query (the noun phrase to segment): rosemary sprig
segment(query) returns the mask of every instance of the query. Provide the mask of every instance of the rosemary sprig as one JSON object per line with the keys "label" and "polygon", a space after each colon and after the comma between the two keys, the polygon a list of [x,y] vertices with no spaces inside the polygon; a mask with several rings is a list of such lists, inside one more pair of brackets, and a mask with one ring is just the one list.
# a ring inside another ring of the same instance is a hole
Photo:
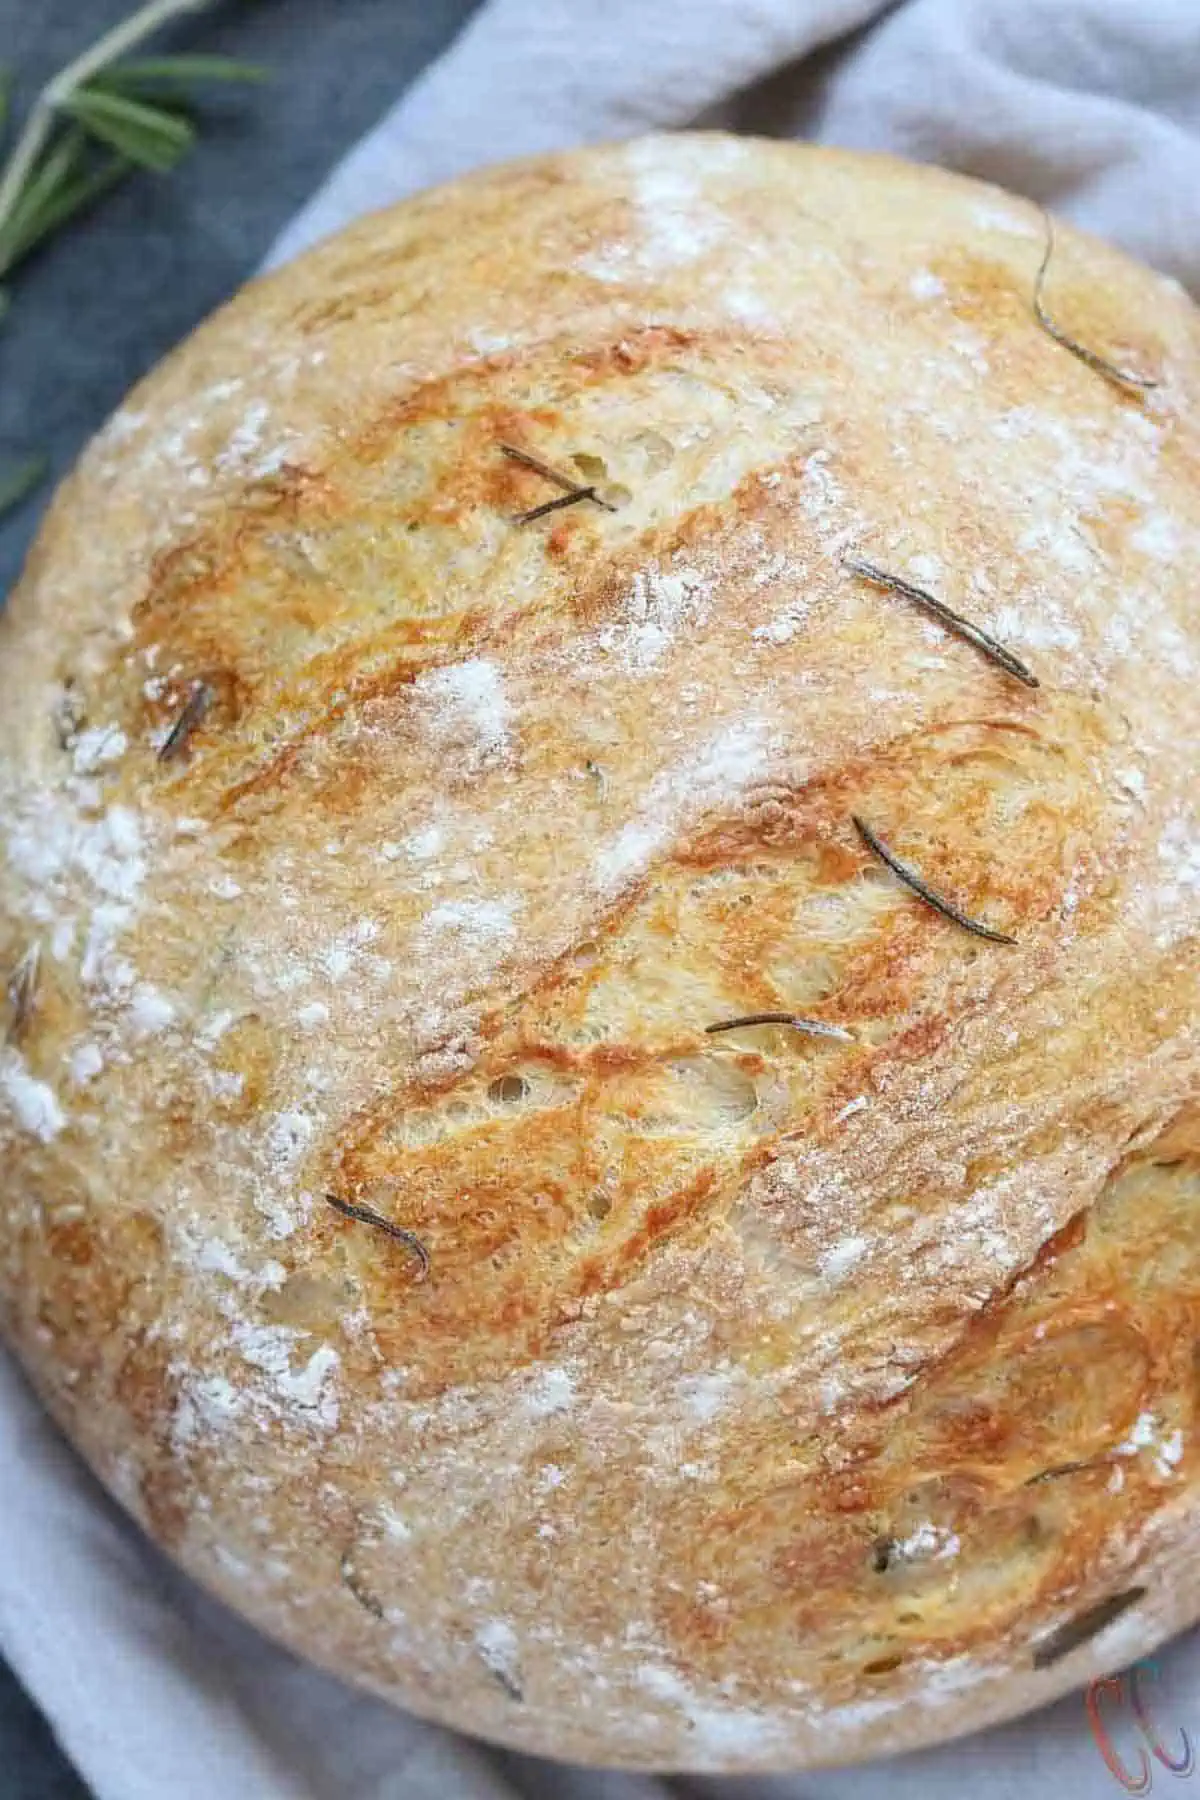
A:
{"label": "rosemary sprig", "polygon": [[588,501],[609,512],[617,511],[613,505],[601,497],[594,485],[581,483],[519,447],[503,443],[498,446],[504,455],[530,469],[565,491],[558,497],[514,516],[513,523],[524,525],[567,507]]}
{"label": "rosemary sprig", "polygon": [[202,721],[214,698],[213,690],[206,682],[198,681],[193,684],[190,694],[175,718],[157,752],[159,762],[166,762],[178,755],[186,746],[193,733]]}
{"label": "rosemary sprig", "polygon": [[156,173],[168,173],[195,142],[196,130],[190,120],[174,111],[96,86],[89,86],[75,92],[63,104],[62,110],[79,121],[89,135],[132,163]]}
{"label": "rosemary sprig", "polygon": [[17,203],[0,243],[0,275],[6,274],[38,247],[42,241],[120,180],[134,166],[123,158],[112,157],[94,167],[80,168],[86,135],[78,129],[64,137],[47,156]]}
{"label": "rosemary sprig", "polygon": [[1157,380],[1117,365],[1074,338],[1055,322],[1047,311],[1044,296],[1049,268],[1056,244],[1053,218],[1043,209],[1046,237],[1044,253],[1035,281],[1033,297],[1033,310],[1036,321],[1043,331],[1087,366],[1120,387],[1140,391],[1150,391],[1160,386]]}
{"label": "rosemary sprig", "polygon": [[[129,54],[173,19],[208,8],[214,0],[148,0],[52,78],[38,96],[0,172],[0,281],[7,277],[47,239],[129,174],[139,168],[160,175],[169,173],[196,143],[197,127],[185,104],[191,86],[212,82],[249,82],[263,79],[263,72],[251,65],[218,56],[186,55],[136,59]],[[44,473],[44,459],[30,457],[0,470],[0,516],[24,499]],[[11,72],[0,66],[0,135],[8,122]],[[0,288],[0,319],[7,309],[8,295]]]}
{"label": "rosemary sprig", "polygon": [[745,1028],[770,1024],[785,1025],[805,1034],[853,1042],[853,1034],[842,1027],[828,1022],[811,1019],[783,1011],[767,1011],[735,1017],[707,1025],[704,1029],[707,1034],[712,1035]]}
{"label": "rosemary sprig", "polygon": [[1147,1588],[1138,1585],[1105,1598],[1061,1624],[1038,1642],[1033,1649],[1032,1667],[1039,1670],[1051,1666],[1094,1637],[1144,1597]]}
{"label": "rosemary sprig", "polygon": [[35,942],[27,950],[11,973],[7,985],[7,995],[10,1011],[7,1041],[13,1044],[21,1037],[35,1007],[41,967],[41,946]]}
{"label": "rosemary sprig", "polygon": [[419,1269],[418,1280],[424,1280],[429,1273],[430,1259],[427,1249],[418,1236],[408,1229],[398,1226],[370,1207],[345,1200],[331,1193],[326,1193],[323,1197],[328,1205],[345,1218],[375,1227],[402,1244],[417,1261]]}
{"label": "rosemary sprig", "polygon": [[846,568],[869,582],[907,597],[932,614],[946,628],[972,644],[999,666],[1026,686],[1035,689],[1040,686],[1039,680],[1017,656],[980,627],[964,617],[925,589],[866,560],[848,557],[843,560]]}
{"label": "rosemary sprig", "polygon": [[94,85],[114,89],[121,89],[133,85],[141,90],[159,83],[169,89],[179,84],[212,81],[257,84],[266,79],[266,71],[259,66],[216,55],[181,55],[158,58],[127,59],[96,77]]}
{"label": "rosemary sprig", "polygon": [[384,1607],[363,1583],[356,1566],[352,1550],[346,1550],[340,1560],[339,1569],[342,1582],[354,1598],[371,1616],[380,1621],[386,1618]]}
{"label": "rosemary sprig", "polygon": [[1014,946],[1018,941],[1009,934],[1003,933],[970,916],[928,883],[881,839],[861,816],[854,814],[852,820],[861,838],[880,860],[895,873],[901,882],[933,909],[969,933],[999,944]]}
{"label": "rosemary sprig", "polygon": [[14,464],[6,465],[0,472],[0,515],[16,507],[42,480],[47,470],[48,460],[44,455],[34,454]]}

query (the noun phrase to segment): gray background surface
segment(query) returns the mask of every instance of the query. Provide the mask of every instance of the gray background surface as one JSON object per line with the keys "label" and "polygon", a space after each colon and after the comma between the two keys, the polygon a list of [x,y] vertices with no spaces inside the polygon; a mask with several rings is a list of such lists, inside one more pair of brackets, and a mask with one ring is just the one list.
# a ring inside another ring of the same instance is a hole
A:
{"label": "gray background surface", "polygon": [[[269,66],[274,76],[266,88],[212,88],[201,102],[206,127],[190,160],[166,180],[136,176],[13,277],[11,310],[0,332],[0,458],[41,450],[52,458],[54,477],[0,524],[0,597],[10,590],[54,483],[137,378],[252,271],[278,231],[348,146],[371,126],[428,61],[441,51],[473,9],[476,0],[227,0],[161,37],[163,47],[224,52]],[[15,69],[18,116],[43,81],[135,6],[135,0],[0,0],[0,60]],[[85,1800],[85,1790],[61,1756],[41,1716],[0,1661],[0,1800]]]}

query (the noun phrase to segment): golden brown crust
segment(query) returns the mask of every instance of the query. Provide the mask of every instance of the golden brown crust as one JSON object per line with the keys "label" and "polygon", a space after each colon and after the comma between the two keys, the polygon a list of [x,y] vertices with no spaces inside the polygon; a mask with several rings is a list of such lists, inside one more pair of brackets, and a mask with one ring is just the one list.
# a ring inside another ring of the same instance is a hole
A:
{"label": "golden brown crust", "polygon": [[[1142,395],[1107,381],[1038,329],[1030,304],[1043,238],[1036,209],[973,183],[881,159],[689,135],[492,170],[376,216],[241,294],[134,392],[61,492],[0,630],[0,956],[41,955],[0,1057],[4,1324],[50,1405],[105,1480],[192,1572],[297,1649],[422,1711],[502,1740],[576,1759],[712,1769],[798,1766],[915,1745],[1013,1714],[1140,1653],[1200,1613],[1184,1552],[1195,1529],[1200,1279],[1200,1058],[1197,1054],[1200,322],[1180,292],[1098,243],[1062,234],[1045,303],[1078,340],[1160,382]],[[853,555],[925,585],[1032,665],[1037,690],[844,564]],[[1016,945],[981,941],[922,904],[868,848],[856,815],[942,895]],[[513,521],[560,491],[501,445],[538,455],[596,493],[526,525]],[[842,1026],[837,1039],[768,1024],[710,1035],[707,1025],[766,1010]]]}

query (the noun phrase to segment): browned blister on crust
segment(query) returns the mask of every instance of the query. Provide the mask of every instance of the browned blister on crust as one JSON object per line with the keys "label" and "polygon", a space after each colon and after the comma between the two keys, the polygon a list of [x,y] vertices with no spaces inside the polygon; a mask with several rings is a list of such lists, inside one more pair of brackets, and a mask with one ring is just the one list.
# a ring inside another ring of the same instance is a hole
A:
{"label": "browned blister on crust", "polygon": [[[1197,1050],[1200,680],[1200,322],[1181,292],[1091,239],[1061,233],[1044,298],[1064,333],[1157,386],[1124,391],[1039,327],[1031,302],[1045,237],[1038,210],[972,182],[879,159],[688,134],[519,164],[471,178],[371,218],[240,295],[133,392],[62,489],[0,628],[1,1302],[6,1333],[56,1415],[107,1483],[189,1570],[295,1649],[424,1713],[517,1745],[578,1760],[706,1769],[806,1766],[910,1747],[1012,1715],[1141,1654],[1200,1613],[1190,1568],[1200,1470],[1200,1057]],[[1018,659],[1033,687],[862,567],[922,590]],[[895,866],[1011,944],[978,937],[932,904]]]}

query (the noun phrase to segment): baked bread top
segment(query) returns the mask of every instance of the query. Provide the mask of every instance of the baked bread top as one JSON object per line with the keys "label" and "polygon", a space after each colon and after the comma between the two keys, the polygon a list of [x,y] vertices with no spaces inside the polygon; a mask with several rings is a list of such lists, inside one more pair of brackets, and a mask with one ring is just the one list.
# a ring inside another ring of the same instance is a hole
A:
{"label": "baked bread top", "polygon": [[[1200,1613],[1194,1558],[1200,1285],[1200,793],[1200,322],[1177,286],[1064,229],[1033,310],[1046,226],[1037,208],[967,180],[885,159],[686,134],[496,168],[372,217],[239,295],[133,392],[60,492],[0,630],[0,953],[12,976],[0,1079],[4,1328],[50,1405],[105,1481],[190,1571],[291,1646],[417,1710],[524,1747],[587,1761],[703,1768],[797,1766],[914,1745],[1015,1713],[1140,1653]],[[987,642],[947,627],[921,595],[953,607]],[[912,875],[967,918],[956,923],[913,890]],[[764,1011],[806,1021],[709,1030]]]}

